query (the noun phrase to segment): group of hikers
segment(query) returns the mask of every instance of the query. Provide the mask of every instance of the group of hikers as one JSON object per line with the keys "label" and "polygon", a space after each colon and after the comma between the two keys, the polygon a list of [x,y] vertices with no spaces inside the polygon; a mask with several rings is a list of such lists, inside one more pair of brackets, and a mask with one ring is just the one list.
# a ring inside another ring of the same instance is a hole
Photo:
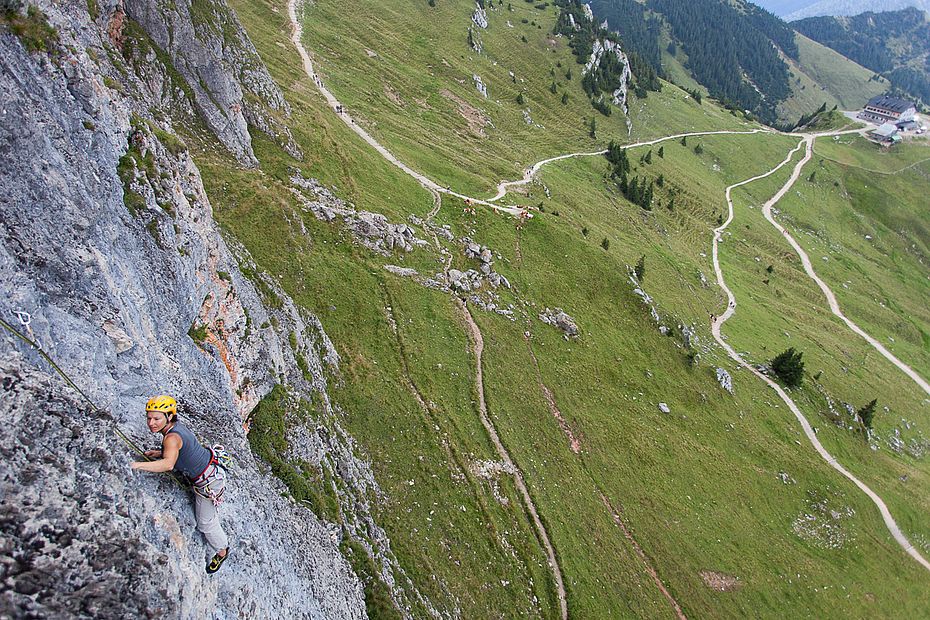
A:
{"label": "group of hikers", "polygon": [[222,502],[225,489],[225,474],[221,462],[220,452],[226,453],[221,446],[203,447],[189,428],[178,420],[178,403],[172,396],[160,395],[149,399],[145,408],[147,426],[151,432],[162,434],[162,448],[145,451],[144,456],[149,460],[132,462],[131,470],[158,473],[173,471],[181,474],[189,481],[194,493],[194,508],[197,527],[215,553],[206,566],[206,572],[211,574],[216,572],[230,555],[229,541],[220,521],[218,509]]}

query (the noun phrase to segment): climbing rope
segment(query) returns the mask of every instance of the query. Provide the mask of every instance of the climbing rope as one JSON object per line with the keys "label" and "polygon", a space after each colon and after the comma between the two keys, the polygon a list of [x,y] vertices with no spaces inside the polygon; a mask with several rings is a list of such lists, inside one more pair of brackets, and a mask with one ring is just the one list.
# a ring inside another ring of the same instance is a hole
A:
{"label": "climbing rope", "polygon": [[[32,338],[24,334],[4,319],[0,317],[0,325],[12,334],[36,350],[65,381],[72,388],[81,396],[95,413],[109,415],[112,419],[112,414],[96,406],[94,402],[90,399],[64,371],[49,354],[44,351],[37,341],[30,325],[31,321],[31,316],[28,312],[11,310],[11,314],[19,320],[21,326],[27,331]],[[114,425],[113,430],[117,437],[121,439],[128,447],[148,461],[153,460],[145,455],[144,451],[125,434],[119,427]],[[172,475],[172,479],[181,484],[179,480]]]}

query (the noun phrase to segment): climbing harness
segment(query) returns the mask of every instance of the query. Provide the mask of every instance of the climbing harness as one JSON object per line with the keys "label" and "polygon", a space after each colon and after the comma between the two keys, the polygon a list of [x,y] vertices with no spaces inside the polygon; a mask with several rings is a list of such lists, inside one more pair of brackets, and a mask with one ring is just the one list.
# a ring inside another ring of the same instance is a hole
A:
{"label": "climbing harness", "polygon": [[210,460],[200,475],[191,481],[194,492],[201,496],[212,501],[216,508],[222,503],[225,486],[218,492],[211,488],[210,483],[216,480],[225,480],[227,471],[232,464],[232,458],[222,444],[216,444],[209,448],[211,456]]}
{"label": "climbing harness", "polygon": [[214,507],[218,507],[223,501],[223,496],[225,492],[225,485],[217,492],[215,489],[211,488],[210,481],[226,479],[221,470],[217,469],[214,473],[201,483],[196,483],[192,484],[193,491],[199,496],[212,501]]}

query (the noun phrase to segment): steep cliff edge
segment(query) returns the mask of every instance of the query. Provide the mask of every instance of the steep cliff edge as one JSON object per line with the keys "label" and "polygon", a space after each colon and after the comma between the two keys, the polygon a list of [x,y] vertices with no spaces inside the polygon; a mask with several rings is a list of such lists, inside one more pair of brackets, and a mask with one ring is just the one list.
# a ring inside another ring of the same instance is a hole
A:
{"label": "steep cliff edge", "polygon": [[[355,618],[365,616],[362,586],[339,550],[345,532],[361,531],[373,541],[383,534],[367,513],[365,497],[377,492],[368,467],[354,456],[350,438],[341,431],[326,394],[327,376],[339,361],[318,320],[295,306],[234,242],[225,243],[216,227],[197,167],[169,121],[171,114],[202,118],[244,165],[254,162],[244,118],[267,118],[271,132],[287,145],[290,135],[272,119],[288,107],[262,66],[254,64],[237,73],[215,59],[222,50],[208,43],[192,52],[151,46],[160,35],[152,25],[135,30],[126,13],[146,24],[158,6],[135,0],[129,4],[41,3],[8,15],[0,31],[0,314],[40,344],[104,412],[95,413],[36,352],[4,330],[0,334],[0,450],[4,464],[0,479],[0,617],[308,617]],[[236,458],[222,514],[235,547],[231,559],[216,577],[204,574],[207,551],[194,526],[190,493],[164,476],[131,473],[127,464],[135,457],[113,431],[117,427],[148,448],[157,443],[144,426],[144,399],[157,392],[174,393],[183,404],[182,415],[206,441],[225,444]],[[321,400],[320,417],[297,426],[306,466],[339,475],[329,490],[337,500],[341,526],[326,523],[288,497],[287,489],[252,456],[243,426],[249,413],[277,384],[289,385],[294,401]],[[173,44],[195,31],[186,6],[168,20]],[[253,112],[234,109],[243,98],[240,77],[251,86]],[[45,32],[37,47],[33,30],[10,27],[14,15]],[[232,16],[226,38],[248,43]],[[226,125],[210,112],[203,96],[229,121]],[[200,95],[188,76],[203,77]]]}

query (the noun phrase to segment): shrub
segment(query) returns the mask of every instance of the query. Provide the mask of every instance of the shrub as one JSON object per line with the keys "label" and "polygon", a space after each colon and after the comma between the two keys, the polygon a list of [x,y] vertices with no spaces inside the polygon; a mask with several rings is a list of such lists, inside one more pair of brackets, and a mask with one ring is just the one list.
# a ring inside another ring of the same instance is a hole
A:
{"label": "shrub", "polygon": [[645,272],[645,266],[644,262],[646,257],[643,254],[634,268],[634,273],[638,282],[642,283],[644,278]]}
{"label": "shrub", "polygon": [[8,10],[0,13],[0,19],[8,25],[12,33],[17,36],[24,47],[28,52],[44,52],[51,53],[56,52],[58,48],[59,38],[57,30],[48,23],[47,17],[36,5],[29,5],[25,17],[16,11]]}
{"label": "shrub", "polygon": [[601,243],[601,247],[605,250],[609,250],[610,244],[609,238],[604,237]]}
{"label": "shrub", "polygon": [[776,376],[788,387],[799,387],[803,381],[804,364],[802,357],[803,353],[796,351],[792,346],[771,360],[771,367]]}
{"label": "shrub", "polygon": [[188,331],[189,337],[197,343],[199,344],[203,343],[206,339],[207,335],[207,329],[206,325],[194,326],[196,325],[192,324]]}
{"label": "shrub", "polygon": [[863,424],[868,430],[872,430],[873,426],[873,421],[875,410],[877,403],[877,399],[873,399],[872,401],[858,410],[857,414]]}

